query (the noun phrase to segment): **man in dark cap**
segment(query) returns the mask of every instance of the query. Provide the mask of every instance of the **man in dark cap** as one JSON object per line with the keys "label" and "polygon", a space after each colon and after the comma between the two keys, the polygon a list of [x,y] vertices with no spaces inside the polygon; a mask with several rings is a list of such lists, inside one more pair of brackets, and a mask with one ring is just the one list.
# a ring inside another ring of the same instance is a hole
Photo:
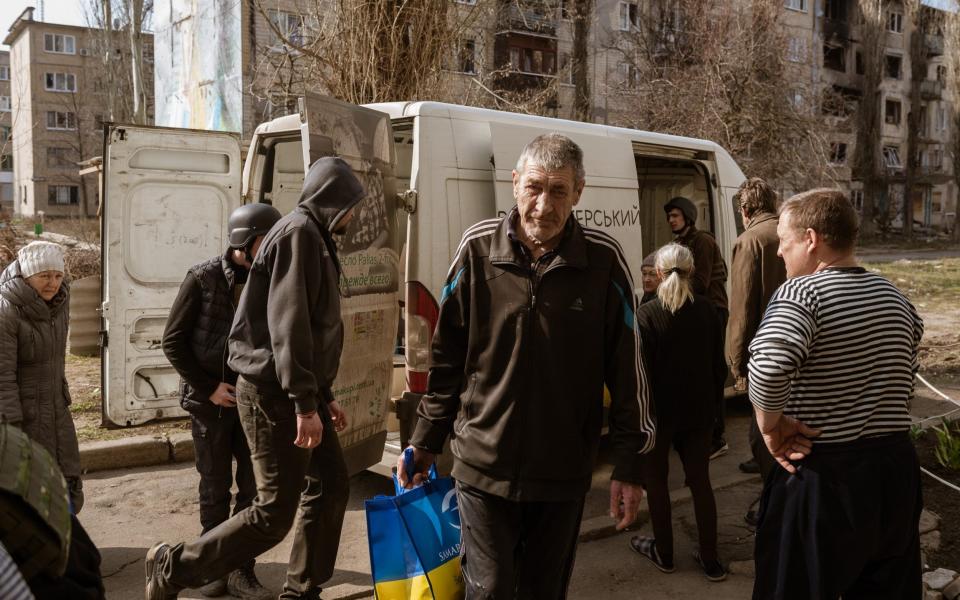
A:
{"label": "man in dark cap", "polygon": [[[697,208],[690,199],[683,197],[673,197],[664,207],[667,220],[676,241],[688,247],[694,256],[693,289],[695,293],[707,296],[714,306],[721,321],[721,331],[725,331],[729,313],[727,296],[725,286],[727,278],[727,268],[720,249],[711,233],[697,229]],[[711,447],[711,459],[725,454],[729,449],[724,437],[724,404],[722,390],[717,399],[717,416]]]}
{"label": "man in dark cap", "polygon": [[[164,354],[181,377],[181,405],[191,415],[196,467],[200,475],[199,504],[202,534],[211,530],[230,517],[231,489],[234,482],[233,462],[236,458],[236,491],[234,515],[249,507],[257,494],[249,448],[238,417],[235,393],[237,374],[227,366],[227,341],[239,296],[264,236],[281,217],[279,211],[269,204],[255,203],[241,206],[233,211],[228,219],[229,248],[223,253],[189,269],[168,316],[162,342]],[[273,596],[257,581],[252,560],[224,577],[214,580],[199,590],[206,597],[218,597],[227,592],[239,599],[264,600]]]}
{"label": "man in dark cap", "polygon": [[343,338],[339,288],[340,266],[332,234],[343,234],[365,192],[346,162],[338,158],[323,158],[314,163],[306,175],[299,205],[270,229],[255,258],[230,333],[228,366],[239,374],[236,387],[239,418],[253,453],[253,466],[258,493],[251,506],[193,542],[170,545],[159,542],[148,551],[145,563],[147,600],[174,599],[182,588],[200,586],[237,568],[282,541],[299,514],[282,599],[320,598],[320,585],[332,576],[348,494],[348,475],[337,433],[346,427],[346,416],[330,390],[338,370]]}

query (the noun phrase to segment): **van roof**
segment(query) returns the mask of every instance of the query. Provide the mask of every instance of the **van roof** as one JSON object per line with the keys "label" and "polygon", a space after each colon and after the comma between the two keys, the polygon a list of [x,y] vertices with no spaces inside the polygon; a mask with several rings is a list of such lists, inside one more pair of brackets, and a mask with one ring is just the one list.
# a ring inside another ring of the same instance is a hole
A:
{"label": "van roof", "polygon": [[393,118],[421,116],[431,116],[480,121],[496,121],[535,127],[548,127],[552,125],[561,130],[581,130],[585,133],[597,134],[598,130],[611,137],[625,137],[639,142],[669,146],[674,146],[727,154],[723,148],[712,141],[612,126],[587,123],[548,117],[436,102],[394,102],[366,104],[365,106],[388,113]]}

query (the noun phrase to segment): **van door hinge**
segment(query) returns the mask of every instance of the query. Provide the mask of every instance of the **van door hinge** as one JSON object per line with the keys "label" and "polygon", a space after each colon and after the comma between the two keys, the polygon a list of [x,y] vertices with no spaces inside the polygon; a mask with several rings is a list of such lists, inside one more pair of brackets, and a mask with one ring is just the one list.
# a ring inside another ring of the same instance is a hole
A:
{"label": "van door hinge", "polygon": [[398,206],[411,215],[416,212],[418,196],[418,192],[415,190],[407,190],[397,194]]}

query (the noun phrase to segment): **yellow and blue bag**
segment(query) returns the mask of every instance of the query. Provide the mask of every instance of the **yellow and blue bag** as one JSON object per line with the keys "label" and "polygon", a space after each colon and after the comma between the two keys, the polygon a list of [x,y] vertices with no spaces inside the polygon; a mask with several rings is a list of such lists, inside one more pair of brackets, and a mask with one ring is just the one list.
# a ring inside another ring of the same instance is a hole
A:
{"label": "yellow and blue bag", "polygon": [[[460,565],[460,526],[455,487],[452,478],[438,478],[432,466],[428,481],[414,489],[404,490],[394,476],[396,496],[379,496],[365,502],[370,560],[376,596],[377,600],[460,600],[465,597]],[[412,469],[412,450],[406,449],[404,459],[409,474]]]}

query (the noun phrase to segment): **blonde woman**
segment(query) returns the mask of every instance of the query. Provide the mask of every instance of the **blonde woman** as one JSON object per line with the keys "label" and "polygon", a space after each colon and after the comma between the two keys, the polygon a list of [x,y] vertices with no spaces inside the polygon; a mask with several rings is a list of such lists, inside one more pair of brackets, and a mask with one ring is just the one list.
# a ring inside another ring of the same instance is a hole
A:
{"label": "blonde woman", "polygon": [[641,335],[657,413],[657,430],[655,448],[641,458],[654,537],[636,536],[630,540],[631,548],[651,561],[662,573],[674,572],[673,542],[670,499],[668,485],[668,459],[671,446],[678,450],[693,497],[699,540],[699,551],[693,556],[709,581],[723,581],[728,573],[718,560],[716,506],[709,478],[709,460],[712,429],[715,417],[715,396],[722,388],[726,375],[720,319],[708,298],[694,294],[691,278],[694,270],[694,260],[689,248],[673,242],[657,251],[655,266],[659,283],[656,299],[641,306],[637,314],[637,322]]}
{"label": "blonde woman", "polygon": [[15,260],[0,274],[0,416],[20,427],[33,439],[45,447],[56,459],[69,485],[71,500],[75,513],[80,512],[83,502],[78,442],[69,406],[71,400],[65,376],[65,362],[68,315],[69,284],[66,277],[63,249],[55,243],[35,241],[20,249]]}

